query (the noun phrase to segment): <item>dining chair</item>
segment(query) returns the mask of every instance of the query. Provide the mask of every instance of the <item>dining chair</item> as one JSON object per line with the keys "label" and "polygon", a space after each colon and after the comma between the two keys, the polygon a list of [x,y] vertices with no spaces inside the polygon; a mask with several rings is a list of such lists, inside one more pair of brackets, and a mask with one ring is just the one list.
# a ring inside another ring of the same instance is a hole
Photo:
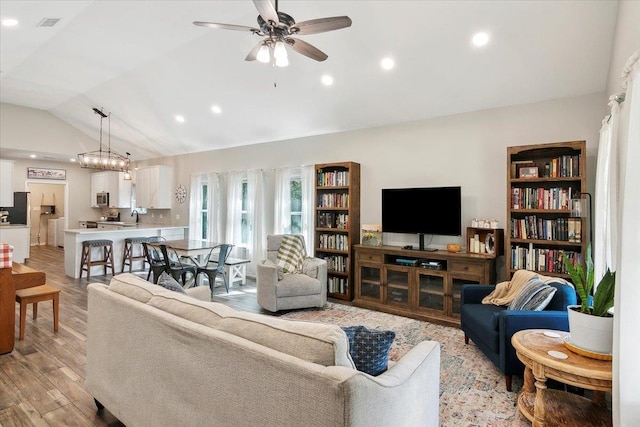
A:
{"label": "dining chair", "polygon": [[[228,279],[225,268],[225,263],[231,252],[233,245],[229,244],[220,244],[211,249],[204,263],[196,269],[196,279],[202,273],[206,274],[208,278],[212,296],[213,296],[214,286],[216,277],[219,273],[222,277],[226,291],[229,292]],[[215,256],[215,251],[217,251],[217,259]]]}
{"label": "dining chair", "polygon": [[167,240],[161,236],[152,236],[142,243],[144,255],[149,265],[149,269],[147,277],[148,282],[152,273],[154,282],[156,284],[162,272],[166,270],[166,264],[160,248],[156,243]]}
{"label": "dining chair", "polygon": [[187,281],[187,275],[191,274],[193,278],[196,278],[196,272],[197,266],[190,264],[183,264],[182,259],[174,248],[165,244],[159,244],[166,264],[166,271],[175,279],[182,282],[182,286],[185,286]]}

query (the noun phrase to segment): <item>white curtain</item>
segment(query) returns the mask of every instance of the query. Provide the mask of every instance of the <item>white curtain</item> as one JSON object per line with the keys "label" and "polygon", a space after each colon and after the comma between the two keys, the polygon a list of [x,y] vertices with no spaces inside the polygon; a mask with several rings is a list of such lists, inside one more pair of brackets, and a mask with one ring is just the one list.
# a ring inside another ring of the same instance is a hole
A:
{"label": "white curtain", "polygon": [[315,188],[316,186],[315,165],[307,165],[301,168],[302,209],[302,233],[306,242],[307,255],[311,256],[314,252],[315,243],[314,240],[315,200]]}
{"label": "white curtain", "polygon": [[603,120],[601,128],[597,161],[595,197],[595,213],[594,240],[592,244],[594,267],[594,274],[596,285],[607,269],[614,270],[616,264],[617,220],[618,172],[617,156],[618,140],[619,104],[612,95],[609,105],[611,109],[611,114]]}
{"label": "white curtain", "polygon": [[628,61],[623,71],[623,87],[626,91],[625,101],[620,106],[619,130],[617,134],[618,156],[610,161],[618,163],[619,179],[619,189],[617,201],[618,241],[612,243],[617,250],[614,328],[614,341],[613,376],[614,380],[613,399],[613,417],[614,425],[627,426],[637,426],[640,421],[640,371],[637,366],[640,359],[640,341],[636,327],[637,321],[637,304],[640,298],[640,204],[640,49]]}
{"label": "white curtain", "polygon": [[209,214],[208,219],[208,240],[215,242],[225,242],[225,238],[223,229],[224,219],[223,200],[225,200],[223,192],[223,185],[222,174],[218,173],[209,173],[207,177],[208,199],[208,210]]}
{"label": "white curtain", "polygon": [[227,191],[227,204],[226,227],[226,231],[225,242],[238,246],[242,246],[242,225],[241,221],[242,213],[242,184],[245,178],[246,174],[245,172],[230,172],[228,176]]}
{"label": "white curtain", "polygon": [[201,240],[202,236],[201,232],[202,228],[202,217],[201,213],[202,201],[201,183],[203,179],[203,174],[194,174],[191,178],[191,183],[189,203],[189,231],[188,233],[189,239],[196,240]]}
{"label": "white curtain", "polygon": [[256,264],[265,258],[266,236],[265,237],[266,215],[264,177],[264,172],[260,170],[247,171],[248,193],[247,202],[247,213],[249,225],[249,241],[246,255],[251,261],[247,268],[249,273],[255,274]]}
{"label": "white curtain", "polygon": [[275,177],[274,223],[274,234],[287,234],[291,233],[291,180],[296,169],[288,168],[281,168],[276,170]]}

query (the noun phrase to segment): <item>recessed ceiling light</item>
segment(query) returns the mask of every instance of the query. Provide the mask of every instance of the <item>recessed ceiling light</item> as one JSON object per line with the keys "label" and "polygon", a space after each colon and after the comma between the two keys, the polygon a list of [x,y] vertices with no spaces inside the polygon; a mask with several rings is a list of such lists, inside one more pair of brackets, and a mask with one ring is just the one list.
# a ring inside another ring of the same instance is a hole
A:
{"label": "recessed ceiling light", "polygon": [[180,123],[184,123],[185,122],[185,118],[181,115],[176,115],[175,118],[176,121]]}
{"label": "recessed ceiling light", "polygon": [[390,70],[390,69],[394,68],[395,64],[394,60],[392,58],[386,57],[388,58],[384,58],[381,62],[381,67],[386,70]]}
{"label": "recessed ceiling light", "polygon": [[38,157],[34,154],[31,154],[30,157],[31,158],[35,158]]}
{"label": "recessed ceiling light", "polygon": [[216,114],[220,114],[222,111],[220,107],[216,105],[213,105],[211,108],[212,112]]}
{"label": "recessed ceiling light", "polygon": [[475,46],[480,47],[484,46],[488,43],[489,39],[489,35],[487,33],[483,32],[477,32],[472,38],[472,42]]}
{"label": "recessed ceiling light", "polygon": [[4,19],[1,21],[2,25],[8,27],[17,26],[18,22],[16,19],[10,18],[6,18],[8,19]]}
{"label": "recessed ceiling light", "polygon": [[332,85],[334,81],[332,77],[329,75],[324,75],[321,77],[321,81],[324,85],[328,86]]}

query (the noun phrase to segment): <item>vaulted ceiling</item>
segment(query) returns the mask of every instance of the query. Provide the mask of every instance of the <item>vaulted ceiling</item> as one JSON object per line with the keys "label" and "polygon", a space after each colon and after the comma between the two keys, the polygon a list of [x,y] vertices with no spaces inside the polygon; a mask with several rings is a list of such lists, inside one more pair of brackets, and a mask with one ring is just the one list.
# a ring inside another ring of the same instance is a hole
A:
{"label": "vaulted ceiling", "polygon": [[[18,26],[1,28],[0,102],[45,110],[98,140],[100,119],[91,111],[94,106],[111,114],[111,145],[117,152],[129,151],[136,160],[330,133],[605,91],[617,9],[616,1],[316,1],[280,0],[277,7],[299,21],[347,14],[353,21],[351,28],[300,37],[329,55],[325,62],[317,62],[289,50],[290,66],[282,68],[243,59],[260,38],[250,33],[193,26],[192,21],[209,21],[257,27],[257,11],[252,1],[1,1],[0,18],[17,18]],[[473,46],[470,38],[480,30],[489,34],[489,43],[481,49]],[[394,58],[395,68],[385,71],[379,64],[384,57]],[[326,73],[334,78],[331,86],[322,85],[321,78]],[[51,18],[60,18],[52,28],[38,25]],[[219,115],[211,111],[212,105],[221,107]],[[184,116],[184,124],[175,120],[176,115]]]}

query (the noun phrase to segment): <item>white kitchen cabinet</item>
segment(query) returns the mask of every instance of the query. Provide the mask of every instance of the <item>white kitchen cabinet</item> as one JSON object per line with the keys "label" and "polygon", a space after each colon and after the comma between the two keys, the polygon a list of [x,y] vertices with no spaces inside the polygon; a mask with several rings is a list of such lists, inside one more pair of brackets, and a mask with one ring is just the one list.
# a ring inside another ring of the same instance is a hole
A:
{"label": "white kitchen cabinet", "polygon": [[13,184],[14,186],[14,161],[8,160],[4,160],[0,159],[0,207],[14,207],[14,199],[13,195],[14,191]]}
{"label": "white kitchen cabinet", "polygon": [[116,208],[131,208],[131,180],[124,180],[125,172],[105,171],[103,172],[96,172],[91,175],[91,202],[90,206],[95,207],[99,207],[97,204],[97,193],[109,192],[109,207]]}
{"label": "white kitchen cabinet", "polygon": [[137,206],[149,209],[170,209],[172,206],[172,184],[173,172],[171,167],[162,165],[157,165],[139,168],[136,171],[136,190]]}

